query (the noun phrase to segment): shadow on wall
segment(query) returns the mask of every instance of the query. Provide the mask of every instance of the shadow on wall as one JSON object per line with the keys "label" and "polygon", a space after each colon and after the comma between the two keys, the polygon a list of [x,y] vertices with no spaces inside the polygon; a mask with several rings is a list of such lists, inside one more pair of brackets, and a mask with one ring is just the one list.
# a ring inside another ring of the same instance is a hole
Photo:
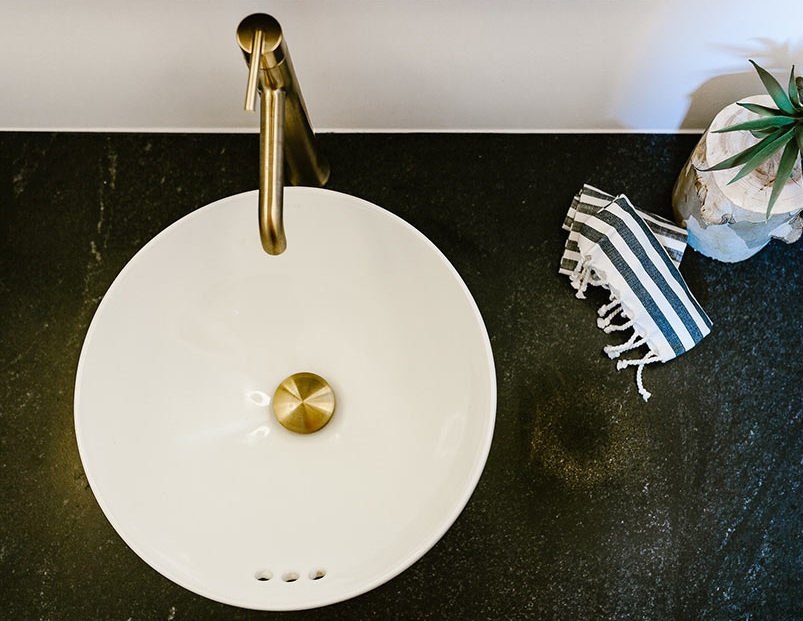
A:
{"label": "shadow on wall", "polygon": [[753,46],[720,46],[721,50],[730,53],[744,65],[745,70],[737,73],[723,73],[705,81],[690,94],[689,106],[681,125],[681,129],[705,129],[722,108],[742,98],[764,92],[763,86],[747,59],[753,59],[760,65],[776,75],[782,85],[786,85],[790,68],[794,64],[803,65],[803,40],[793,44],[788,41],[779,43],[767,38],[755,38]]}

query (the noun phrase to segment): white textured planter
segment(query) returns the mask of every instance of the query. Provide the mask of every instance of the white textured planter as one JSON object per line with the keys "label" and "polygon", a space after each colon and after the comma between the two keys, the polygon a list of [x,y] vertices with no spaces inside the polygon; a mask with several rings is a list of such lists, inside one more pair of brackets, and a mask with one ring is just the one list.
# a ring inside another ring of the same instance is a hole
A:
{"label": "white textured planter", "polygon": [[[766,220],[766,210],[780,158],[780,152],[752,172],[733,184],[728,184],[738,171],[738,167],[721,171],[703,172],[699,170],[710,167],[759,141],[750,132],[740,131],[721,134],[711,133],[715,130],[760,117],[734,103],[723,109],[716,117],[697,145],[681,172],[673,191],[673,206],[677,220],[687,228],[689,245],[706,256],[725,262],[741,261],[755,254],[774,238],[790,243],[800,238],[803,225],[800,214],[803,209],[803,183],[799,159],[774,207],[770,219]],[[740,100],[770,106],[775,106],[768,95],[759,95]]]}

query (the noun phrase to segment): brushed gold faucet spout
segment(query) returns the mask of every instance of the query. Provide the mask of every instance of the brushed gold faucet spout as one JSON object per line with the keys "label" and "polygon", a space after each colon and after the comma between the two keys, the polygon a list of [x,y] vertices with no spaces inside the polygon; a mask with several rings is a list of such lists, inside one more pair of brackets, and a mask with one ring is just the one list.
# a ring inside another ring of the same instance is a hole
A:
{"label": "brushed gold faucet spout", "polygon": [[285,93],[280,89],[270,89],[261,96],[260,117],[260,175],[258,216],[261,242],[264,250],[269,254],[274,255],[282,254],[287,245],[283,222],[283,161]]}
{"label": "brushed gold faucet spout", "polygon": [[278,255],[284,251],[287,244],[283,222],[283,197],[285,162],[289,181],[294,185],[324,186],[329,176],[329,165],[317,147],[307,111],[280,26],[274,18],[265,14],[253,14],[243,19],[237,29],[237,39],[249,69],[244,109],[254,111],[257,93],[261,96],[260,113],[260,147],[259,226],[262,245],[267,254]]}

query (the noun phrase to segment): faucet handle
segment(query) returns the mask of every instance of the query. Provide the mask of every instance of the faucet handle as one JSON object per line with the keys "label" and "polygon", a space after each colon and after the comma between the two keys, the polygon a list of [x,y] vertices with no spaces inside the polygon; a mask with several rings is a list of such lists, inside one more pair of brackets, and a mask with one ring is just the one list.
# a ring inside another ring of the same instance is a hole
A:
{"label": "faucet handle", "polygon": [[258,75],[262,59],[262,52],[264,36],[264,32],[260,29],[256,29],[253,34],[253,38],[251,46],[251,55],[249,64],[248,79],[245,100],[245,110],[253,112],[255,107],[257,92]]}
{"label": "faucet handle", "polygon": [[[266,73],[260,81],[260,74],[262,70],[268,71],[282,63],[285,57],[285,51],[281,27],[274,17],[264,14],[252,14],[242,20],[238,26],[236,34],[238,44],[243,53],[249,68],[248,79],[245,102],[245,109],[250,112],[255,110],[257,91],[261,82],[262,88],[266,86],[265,81],[271,79]],[[271,87],[282,87],[284,84],[271,84]]]}

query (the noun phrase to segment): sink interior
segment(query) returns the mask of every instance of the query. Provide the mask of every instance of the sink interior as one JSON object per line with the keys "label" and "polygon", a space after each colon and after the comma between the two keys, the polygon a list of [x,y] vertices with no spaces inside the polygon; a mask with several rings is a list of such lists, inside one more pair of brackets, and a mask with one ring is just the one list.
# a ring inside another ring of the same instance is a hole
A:
{"label": "sink interior", "polygon": [[[256,191],[233,196],[195,211],[153,238],[125,267],[102,300],[85,340],[76,379],[75,420],[80,453],[90,484],[106,516],[127,544],[152,567],[184,587],[221,602],[257,609],[282,610],[315,607],[355,596],[395,576],[424,554],[455,520],[476,485],[489,451],[495,415],[496,389],[491,347],[481,316],[466,286],[444,256],[420,232],[390,213],[360,199],[326,190],[297,187],[285,189],[286,252],[276,258],[263,253],[257,232]],[[269,403],[279,382],[296,372],[312,372],[327,379],[338,399],[333,419],[317,433],[299,436],[279,425]]]}

